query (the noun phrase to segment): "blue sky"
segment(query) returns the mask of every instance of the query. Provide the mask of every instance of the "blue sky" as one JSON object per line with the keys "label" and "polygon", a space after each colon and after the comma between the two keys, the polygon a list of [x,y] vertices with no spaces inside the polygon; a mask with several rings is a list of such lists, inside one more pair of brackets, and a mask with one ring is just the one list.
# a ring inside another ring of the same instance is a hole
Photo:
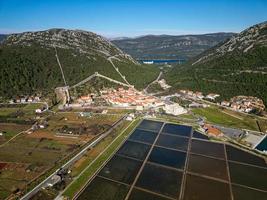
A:
{"label": "blue sky", "polygon": [[7,33],[42,30],[52,28],[82,29],[99,33],[107,37],[130,36],[135,36],[149,34],[172,34],[176,35],[187,34],[197,34],[215,32],[238,32],[254,24],[267,20],[267,0],[223,0],[219,1],[215,0],[86,0],[0,0],[0,33]]}

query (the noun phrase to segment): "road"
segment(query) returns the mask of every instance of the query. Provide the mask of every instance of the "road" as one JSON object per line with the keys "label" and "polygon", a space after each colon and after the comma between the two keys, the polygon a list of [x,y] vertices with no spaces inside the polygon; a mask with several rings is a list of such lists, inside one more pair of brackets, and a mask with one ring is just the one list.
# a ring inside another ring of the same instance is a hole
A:
{"label": "road", "polygon": [[162,71],[161,71],[156,79],[147,85],[147,86],[144,90],[145,93],[147,93],[147,90],[150,86],[151,85],[154,83],[158,82],[160,78],[162,75]]}
{"label": "road", "polygon": [[126,87],[133,87],[133,85],[129,85],[127,84],[116,80],[103,75],[97,72],[96,72],[92,75],[91,75],[78,83],[70,87],[70,88],[74,88],[86,83],[87,82],[93,78],[96,77],[104,78],[105,79],[118,84]]}
{"label": "road", "polygon": [[64,72],[59,59],[56,48],[54,45],[55,53],[55,55],[59,66],[61,71],[62,76],[65,86],[67,86],[66,80],[65,77]]}
{"label": "road", "polygon": [[97,144],[104,138],[108,135],[118,126],[123,122],[126,117],[126,115],[125,115],[115,123],[112,126],[109,130],[99,136],[97,139],[90,143],[86,146],[77,154],[67,162],[59,168],[52,173],[52,174],[39,184],[33,189],[21,198],[21,200],[27,200],[31,198],[34,195],[41,189],[44,187],[46,187],[48,183],[49,183],[52,181],[52,177],[57,174],[60,170],[67,169],[83,156],[86,152],[92,148]]}
{"label": "road", "polygon": [[111,64],[116,71],[121,77],[128,85],[131,85],[127,80],[125,76],[120,73],[122,72],[120,72],[118,67],[116,67],[114,63],[113,64],[112,59],[116,59],[116,55],[114,56],[112,56],[107,59]]}
{"label": "road", "polygon": [[20,135],[29,131],[33,128],[32,127],[24,131],[22,131],[18,133],[14,136],[4,143],[0,145],[0,148],[6,145]]}

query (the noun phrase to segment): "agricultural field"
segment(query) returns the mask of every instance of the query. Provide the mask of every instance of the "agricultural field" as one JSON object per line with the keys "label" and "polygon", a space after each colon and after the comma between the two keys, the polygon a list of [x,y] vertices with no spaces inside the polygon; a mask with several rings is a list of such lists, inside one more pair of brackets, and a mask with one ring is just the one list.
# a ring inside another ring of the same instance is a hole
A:
{"label": "agricultural field", "polygon": [[[16,121],[20,122],[23,120],[27,121],[31,121],[35,119],[36,116],[35,111],[36,109],[40,109],[44,107],[44,104],[42,103],[33,103],[29,104],[1,104],[0,107],[0,118],[1,122],[11,120],[16,122]],[[42,116],[41,114],[40,116]]]}
{"label": "agricultural field", "polygon": [[31,127],[37,120],[42,118],[46,116],[48,114],[37,114],[36,115],[35,110],[40,108],[41,109],[44,105],[41,103],[34,103],[30,104],[0,104],[0,145],[2,145],[17,135],[31,128]]}
{"label": "agricultural field", "polygon": [[0,145],[4,144],[5,143],[15,136],[23,131],[24,131],[30,128],[31,127],[30,125],[26,125],[13,123],[0,123],[0,131],[2,132],[2,136],[0,136]]}
{"label": "agricultural field", "polygon": [[93,136],[106,130],[111,127],[113,123],[123,116],[123,115],[96,114],[87,112],[82,113],[76,112],[59,112],[47,118],[47,127],[45,131],[47,131],[57,135],[57,136],[62,135],[76,136],[80,136],[84,138]]}
{"label": "agricultural field", "polygon": [[[236,128],[246,129],[250,130],[259,131],[259,128],[256,122],[256,118],[250,116],[244,115],[231,111],[224,109],[223,110],[217,107],[211,106],[212,107],[204,108],[196,108],[192,109],[192,112],[196,114],[205,118],[206,118],[207,122],[218,124],[225,126]],[[262,125],[263,126],[266,132],[266,127],[267,121],[263,120],[260,120]]]}
{"label": "agricultural field", "polygon": [[[17,193],[22,190],[28,185],[36,181],[41,176],[77,150],[87,142],[89,142],[99,134],[109,129],[122,115],[91,115],[87,117],[81,117],[79,113],[60,113],[50,114],[38,121],[38,124],[45,124],[45,127],[35,129],[34,131],[22,132],[23,131],[29,129],[31,125],[12,123],[0,123],[0,127],[6,132],[4,139],[0,140],[0,199],[4,199],[13,194]],[[2,116],[7,116],[16,111],[16,109],[34,115],[36,114],[32,111],[36,109],[35,107],[24,106],[26,107],[12,108],[4,108],[1,112]],[[22,133],[5,143],[7,139],[20,132]]]}
{"label": "agricultural field", "polygon": [[253,121],[257,121],[258,123],[258,130],[259,128],[261,132],[266,132],[267,130],[267,119],[264,119],[257,116],[242,114],[244,113],[236,112],[231,110],[225,109],[223,109],[223,112],[228,114],[234,116],[243,120]]}

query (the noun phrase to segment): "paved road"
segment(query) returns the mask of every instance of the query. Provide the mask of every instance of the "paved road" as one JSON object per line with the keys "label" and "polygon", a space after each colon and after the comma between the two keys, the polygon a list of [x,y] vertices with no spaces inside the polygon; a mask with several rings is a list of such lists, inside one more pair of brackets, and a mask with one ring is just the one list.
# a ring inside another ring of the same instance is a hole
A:
{"label": "paved road", "polygon": [[115,123],[113,125],[109,130],[102,134],[95,140],[91,143],[90,143],[85,147],[77,154],[71,159],[66,163],[59,168],[43,181],[32,190],[22,197],[21,200],[27,200],[31,198],[34,195],[41,189],[44,187],[46,187],[48,183],[49,183],[52,181],[52,177],[57,174],[60,170],[65,169],[67,169],[83,156],[88,150],[92,148],[97,144],[104,138],[108,135],[118,126],[123,122],[126,117],[126,115],[125,115]]}

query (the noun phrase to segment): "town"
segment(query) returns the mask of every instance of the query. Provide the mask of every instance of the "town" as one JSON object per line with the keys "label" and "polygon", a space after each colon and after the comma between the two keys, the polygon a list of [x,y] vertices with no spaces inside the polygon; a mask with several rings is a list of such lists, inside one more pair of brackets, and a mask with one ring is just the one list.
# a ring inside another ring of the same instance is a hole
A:
{"label": "town", "polygon": [[262,100],[256,97],[248,96],[238,96],[232,97],[229,101],[225,100],[218,102],[216,100],[220,95],[221,94],[210,93],[206,95],[205,95],[201,92],[197,91],[195,92],[188,90],[180,90],[179,93],[174,94],[180,96],[182,95],[186,98],[196,100],[194,99],[203,100],[207,100],[211,102],[217,103],[217,105],[220,105],[239,112],[250,113],[260,113],[260,112],[265,110],[265,106]]}
{"label": "town", "polygon": [[267,200],[267,36],[267,1],[259,0],[233,1],[210,1],[178,0],[140,1],[132,0],[122,1],[110,0],[68,1],[0,0],[1,19],[0,24],[0,200],[221,200]]}

